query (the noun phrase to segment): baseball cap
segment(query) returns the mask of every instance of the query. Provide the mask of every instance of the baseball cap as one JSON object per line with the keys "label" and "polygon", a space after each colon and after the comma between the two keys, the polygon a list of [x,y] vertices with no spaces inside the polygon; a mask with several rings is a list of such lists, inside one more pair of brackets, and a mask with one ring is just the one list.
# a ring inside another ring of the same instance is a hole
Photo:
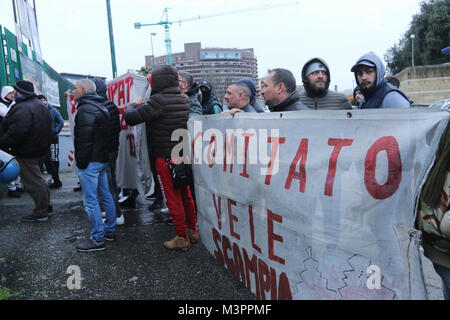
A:
{"label": "baseball cap", "polygon": [[376,68],[376,65],[372,62],[368,60],[362,60],[358,62],[356,63],[358,64],[356,64],[352,67],[351,72],[355,72],[357,68],[361,65],[363,65]]}

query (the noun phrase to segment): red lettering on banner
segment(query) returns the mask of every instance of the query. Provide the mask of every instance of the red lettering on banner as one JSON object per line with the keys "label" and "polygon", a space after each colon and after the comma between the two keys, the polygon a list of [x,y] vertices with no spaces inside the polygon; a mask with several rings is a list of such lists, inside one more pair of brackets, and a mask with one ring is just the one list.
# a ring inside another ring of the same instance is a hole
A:
{"label": "red lettering on banner", "polygon": [[279,223],[281,224],[283,220],[282,217],[276,214],[269,210],[268,211],[268,240],[269,258],[270,260],[275,261],[279,263],[284,265],[285,264],[285,260],[275,255],[274,248],[274,241],[277,241],[283,243],[283,238],[279,235],[274,233],[274,226],[273,222],[274,220]]}
{"label": "red lettering on banner", "polygon": [[[395,137],[389,136],[391,137],[384,137],[376,141],[369,150],[366,156],[365,163],[365,170],[364,181],[369,194],[374,198],[378,200],[383,200],[388,198],[395,194],[395,193],[399,188],[402,178],[402,162],[398,143]],[[376,179],[375,172],[376,174],[376,164],[377,156],[381,151],[386,151],[388,160],[388,179],[384,185],[379,185]]]}
{"label": "red lettering on banner", "polygon": [[224,258],[222,252],[220,248],[219,243],[221,241],[221,237],[218,231],[214,228],[213,228],[212,232],[213,236],[213,240],[216,246],[216,250],[214,252],[217,262],[218,260],[223,266],[225,263]]}
{"label": "red lettering on banner", "polygon": [[192,148],[194,155],[194,162],[197,163],[199,162],[199,160],[196,156],[195,158],[196,151],[195,153],[195,145],[198,138],[203,136],[203,132],[198,132],[200,133],[197,133],[193,140],[192,144]]}
{"label": "red lettering on banner", "polygon": [[[290,167],[289,175],[285,185],[285,189],[289,190],[291,188],[292,180],[296,179],[300,181],[300,192],[303,193],[305,192],[306,182],[306,173],[305,166],[307,158],[308,150],[308,139],[302,139],[297,153]],[[297,164],[300,160],[301,159],[299,171],[296,171]]]}
{"label": "red lettering on banner", "polygon": [[[251,279],[251,273],[254,273],[255,293],[257,299],[266,299],[266,293],[270,293],[270,299],[275,300],[292,300],[289,281],[286,273],[281,273],[279,278],[276,270],[268,267],[267,263],[253,254],[250,260],[246,248],[241,248],[235,243],[232,244],[228,238],[223,234],[222,238],[217,230],[213,227],[212,232],[213,239],[216,247],[214,254],[217,260],[223,265],[227,267],[229,271],[235,274],[246,286],[250,291],[252,290]],[[233,259],[228,253],[228,251],[233,251]]]}
{"label": "red lettering on banner", "polygon": [[255,287],[256,295],[257,299],[260,299],[260,288],[258,278],[258,260],[256,256],[257,255],[253,255],[251,260],[250,260],[246,251],[244,247],[242,250],[243,252],[245,269],[246,273],[246,277],[247,281],[246,285],[249,290],[251,290],[250,273],[251,271],[254,275],[256,289]]}
{"label": "red lettering on banner", "polygon": [[227,251],[231,251],[232,249],[231,244],[228,238],[224,236],[222,238],[223,252],[225,260],[225,263],[227,267],[230,272],[234,273],[234,263],[232,259],[231,260],[227,254]]}
{"label": "red lettering on banner", "polygon": [[268,139],[268,143],[272,143],[271,155],[268,167],[268,169],[265,182],[266,185],[270,185],[272,176],[275,159],[278,153],[279,146],[280,144],[284,144],[286,140],[286,138],[282,137],[283,138],[273,137],[269,137]]}
{"label": "red lettering on banner", "polygon": [[234,221],[238,222],[238,218],[232,214],[232,205],[235,206],[237,205],[236,201],[229,199],[228,200],[228,212],[230,228],[230,234],[235,238],[238,240],[240,240],[240,235],[234,232],[234,225],[233,221]]}
{"label": "red lettering on banner", "polygon": [[[207,158],[209,167],[211,168],[215,165],[214,164],[216,158],[217,150],[217,146],[216,137],[214,133],[211,137],[207,153]],[[211,156],[210,156],[213,142],[214,144],[214,148],[213,157],[211,160]]]}
{"label": "red lettering on banner", "polygon": [[234,133],[232,133],[230,141],[231,142],[229,145],[227,138],[227,132],[225,135],[225,142],[224,147],[225,145],[224,160],[224,164],[223,171],[226,172],[227,170],[227,154],[231,154],[230,173],[234,172],[233,171],[234,157],[234,143],[235,139]]}
{"label": "red lettering on banner", "polygon": [[119,82],[118,80],[118,105],[126,105],[127,102],[125,98],[125,82],[124,80],[120,80]]}
{"label": "red lettering on banner", "polygon": [[218,220],[218,225],[220,231],[221,229],[221,197],[218,197],[218,204],[217,206],[216,200],[216,196],[217,195],[213,194],[213,198],[214,206],[216,211],[216,215]]}
{"label": "red lettering on banner", "polygon": [[242,258],[239,247],[238,248],[237,244],[233,244],[233,251],[235,272],[234,272],[236,276],[240,279],[242,283],[245,283],[245,275],[243,259]]}
{"label": "red lettering on banner", "polygon": [[128,142],[129,140],[130,146],[130,156],[137,158],[136,157],[136,151],[135,142],[135,138],[133,134],[128,134],[127,137]]}
{"label": "red lettering on banner", "polygon": [[243,134],[244,140],[244,161],[243,172],[239,175],[246,178],[249,178],[249,176],[247,172],[248,151],[249,143],[250,138],[256,134],[249,134],[245,133]]}
{"label": "red lettering on banner", "polygon": [[261,248],[255,244],[255,239],[254,241],[255,236],[254,225],[253,208],[254,207],[250,205],[249,208],[249,220],[251,237],[252,247],[260,253],[262,253]]}
{"label": "red lettering on banner", "polygon": [[330,158],[329,167],[328,173],[325,186],[325,196],[333,196],[333,188],[336,174],[337,166],[337,161],[340,153],[343,147],[350,146],[353,144],[353,140],[347,139],[336,139],[330,138],[328,142],[329,146],[334,146],[334,149]]}
{"label": "red lettering on banner", "polygon": [[292,300],[292,294],[290,288],[290,284],[287,276],[286,273],[282,273],[280,276],[279,280],[278,293],[278,300]]}
{"label": "red lettering on banner", "polygon": [[261,298],[262,300],[266,300],[265,292],[270,292],[271,288],[271,278],[269,273],[269,269],[267,265],[263,260],[259,260],[258,263],[258,270],[260,286],[260,292]]}
{"label": "red lettering on banner", "polygon": [[131,89],[134,84],[134,80],[133,77],[127,77],[125,80],[125,81],[127,85],[126,98],[127,104],[131,102],[130,101]]}
{"label": "red lettering on banner", "polygon": [[[134,85],[134,81],[133,77],[128,77],[125,79],[119,80],[113,83],[108,86],[108,99],[114,103],[119,107],[129,104],[131,99],[131,89]],[[115,98],[117,93],[117,99]]]}

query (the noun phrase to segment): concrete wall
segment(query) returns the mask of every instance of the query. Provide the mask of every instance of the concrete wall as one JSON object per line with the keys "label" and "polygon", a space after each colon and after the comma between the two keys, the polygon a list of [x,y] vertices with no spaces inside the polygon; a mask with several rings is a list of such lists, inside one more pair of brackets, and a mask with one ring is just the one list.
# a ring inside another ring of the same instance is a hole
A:
{"label": "concrete wall", "polygon": [[412,67],[406,69],[396,75],[395,75],[401,82],[400,89],[413,100],[415,105],[429,105],[439,100],[450,98],[450,64],[443,64],[439,65],[435,65]]}

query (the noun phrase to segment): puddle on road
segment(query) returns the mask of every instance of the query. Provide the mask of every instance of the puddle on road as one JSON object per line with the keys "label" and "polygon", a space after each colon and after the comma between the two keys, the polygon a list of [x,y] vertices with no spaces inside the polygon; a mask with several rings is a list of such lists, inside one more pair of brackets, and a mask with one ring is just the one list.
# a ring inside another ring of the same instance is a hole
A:
{"label": "puddle on road", "polygon": [[125,224],[119,227],[129,227],[146,226],[160,223],[164,223],[168,217],[168,215],[157,212],[152,212],[145,208],[146,209],[121,209],[125,219]]}

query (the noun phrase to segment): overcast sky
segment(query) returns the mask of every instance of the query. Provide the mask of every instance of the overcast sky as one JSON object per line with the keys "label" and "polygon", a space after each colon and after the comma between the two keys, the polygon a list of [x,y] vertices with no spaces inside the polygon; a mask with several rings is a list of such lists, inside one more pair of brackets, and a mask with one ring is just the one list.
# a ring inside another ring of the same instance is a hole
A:
{"label": "overcast sky", "polygon": [[[196,20],[170,26],[173,53],[184,51],[184,43],[201,41],[202,47],[253,48],[258,59],[259,77],[265,77],[269,68],[285,68],[291,70],[301,85],[301,68],[308,59],[321,56],[331,67],[332,89],[336,84],[340,90],[352,89],[355,77],[350,72],[351,67],[361,55],[372,50],[381,57],[395,44],[408,29],[413,15],[419,12],[421,0],[341,0],[302,0],[296,5],[261,10]],[[112,72],[106,6],[106,0],[36,0],[37,14],[43,59],[59,72],[87,74],[112,78]],[[134,29],[134,22],[155,23],[160,21],[164,7],[169,7],[169,21],[260,7],[264,5],[294,2],[290,0],[277,1],[257,0],[188,0],[111,0],[112,14],[118,74],[126,73],[128,69],[138,69],[145,64],[144,56],[151,54],[150,32],[156,32],[153,42],[155,56],[166,55],[164,28],[160,26],[144,27],[139,30]],[[1,0],[0,23],[14,33],[14,21],[11,0]]]}

